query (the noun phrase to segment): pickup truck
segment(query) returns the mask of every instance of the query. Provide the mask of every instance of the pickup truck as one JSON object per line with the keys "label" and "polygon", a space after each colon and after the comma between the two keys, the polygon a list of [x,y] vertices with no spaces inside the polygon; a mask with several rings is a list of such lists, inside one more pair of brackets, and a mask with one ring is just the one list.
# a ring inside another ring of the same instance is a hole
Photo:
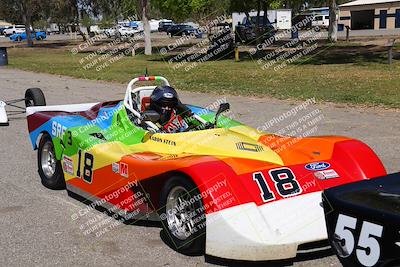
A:
{"label": "pickup truck", "polygon": [[[251,16],[249,21],[248,17],[244,17],[242,23],[238,22],[240,23],[235,27],[235,43],[241,42],[246,43],[250,43],[256,40],[257,36],[256,32],[257,22],[257,16]],[[260,16],[259,19],[258,27],[261,34],[261,40],[265,40],[271,37],[275,36],[276,30],[267,18]]]}

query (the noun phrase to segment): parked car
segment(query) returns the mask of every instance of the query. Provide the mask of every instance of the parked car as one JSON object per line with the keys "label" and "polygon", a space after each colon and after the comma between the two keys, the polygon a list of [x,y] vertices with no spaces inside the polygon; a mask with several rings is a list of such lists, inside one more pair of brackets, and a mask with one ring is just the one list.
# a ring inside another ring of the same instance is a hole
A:
{"label": "parked car", "polygon": [[171,37],[176,36],[184,36],[194,34],[196,38],[202,38],[202,34],[203,34],[200,30],[189,25],[181,24],[177,24],[173,25],[167,29],[167,35],[168,33]]}
{"label": "parked car", "polygon": [[60,34],[60,29],[59,25],[58,25],[55,23],[51,23],[46,29],[47,34]]}
{"label": "parked car", "polygon": [[118,26],[117,30],[120,36],[126,37],[129,36],[135,36],[133,35],[137,33],[140,31],[131,27],[122,26]]}
{"label": "parked car", "polygon": [[158,31],[161,32],[167,32],[168,28],[172,26],[173,25],[173,21],[171,20],[163,20],[165,21],[161,21],[159,24]]}
{"label": "parked car", "polygon": [[[256,32],[257,16],[252,16],[249,20],[246,16],[243,20],[241,24],[240,22],[235,28],[235,42],[242,42],[246,43],[251,42],[255,40],[257,36]],[[276,30],[271,23],[268,18],[264,18],[264,15],[259,17],[258,27],[261,34],[263,40],[269,39],[269,38],[275,36]]]}
{"label": "parked car", "polygon": [[3,31],[8,27],[4,26],[0,26],[0,36],[3,35]]}
{"label": "parked car", "polygon": [[3,32],[4,35],[8,37],[8,36],[18,33],[24,33],[25,31],[25,25],[12,25],[14,26],[10,26],[6,28]]}
{"label": "parked car", "polygon": [[328,29],[329,27],[329,15],[318,15],[316,16],[315,16],[313,21],[312,22],[312,28],[318,29]]}
{"label": "parked car", "polygon": [[[27,35],[26,32],[22,32],[24,33],[16,33],[10,36],[10,40],[19,42],[27,39]],[[32,41],[34,39],[39,40],[43,40],[47,38],[46,32],[44,31],[39,31],[37,32],[33,32],[31,33],[31,37]]]}
{"label": "parked car", "polygon": [[292,25],[296,25],[300,30],[307,30],[312,28],[312,21],[311,17],[314,16],[311,14],[299,14],[295,16],[292,21]]}
{"label": "parked car", "polygon": [[105,35],[110,38],[115,36],[117,31],[118,30],[114,27],[106,29],[104,31]]}

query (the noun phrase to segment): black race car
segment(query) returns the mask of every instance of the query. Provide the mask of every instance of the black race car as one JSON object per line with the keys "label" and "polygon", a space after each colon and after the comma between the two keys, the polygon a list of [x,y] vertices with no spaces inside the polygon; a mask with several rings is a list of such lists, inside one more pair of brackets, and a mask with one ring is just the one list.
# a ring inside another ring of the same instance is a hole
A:
{"label": "black race car", "polygon": [[395,173],[387,176],[358,182],[328,189],[324,191],[323,198],[328,235],[331,244],[341,263],[345,266],[386,266],[384,267],[400,266],[400,173]]}

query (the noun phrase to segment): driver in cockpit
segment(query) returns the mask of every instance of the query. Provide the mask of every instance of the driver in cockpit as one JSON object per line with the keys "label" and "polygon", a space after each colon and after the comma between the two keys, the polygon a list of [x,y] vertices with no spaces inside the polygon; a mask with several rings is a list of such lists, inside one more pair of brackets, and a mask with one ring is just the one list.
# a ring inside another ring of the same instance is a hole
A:
{"label": "driver in cockpit", "polygon": [[155,111],[160,114],[160,118],[158,122],[155,123],[158,128],[167,133],[172,133],[183,132],[188,129],[192,119],[193,114],[189,108],[182,104],[175,89],[170,86],[159,86],[155,88],[150,97],[150,104],[147,110],[151,110]]}

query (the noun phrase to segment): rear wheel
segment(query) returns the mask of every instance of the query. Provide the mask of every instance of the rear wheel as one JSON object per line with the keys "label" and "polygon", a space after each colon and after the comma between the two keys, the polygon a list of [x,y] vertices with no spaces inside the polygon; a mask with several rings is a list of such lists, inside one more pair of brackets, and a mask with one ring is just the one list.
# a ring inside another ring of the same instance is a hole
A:
{"label": "rear wheel", "polygon": [[65,189],[65,181],[62,169],[61,162],[58,160],[56,158],[54,147],[51,137],[45,133],[42,137],[39,144],[38,151],[38,171],[41,178],[41,181],[44,186],[50,189],[56,190]]}
{"label": "rear wheel", "polygon": [[39,88],[30,88],[26,90],[25,95],[25,103],[26,107],[33,106],[45,106],[46,104],[45,97],[41,89]]}
{"label": "rear wheel", "polygon": [[194,184],[187,178],[180,176],[176,176],[169,180],[164,187],[161,197],[161,218],[163,226],[167,234],[167,240],[173,248],[182,253],[188,255],[200,255],[204,254],[205,247],[206,219],[200,192]]}

